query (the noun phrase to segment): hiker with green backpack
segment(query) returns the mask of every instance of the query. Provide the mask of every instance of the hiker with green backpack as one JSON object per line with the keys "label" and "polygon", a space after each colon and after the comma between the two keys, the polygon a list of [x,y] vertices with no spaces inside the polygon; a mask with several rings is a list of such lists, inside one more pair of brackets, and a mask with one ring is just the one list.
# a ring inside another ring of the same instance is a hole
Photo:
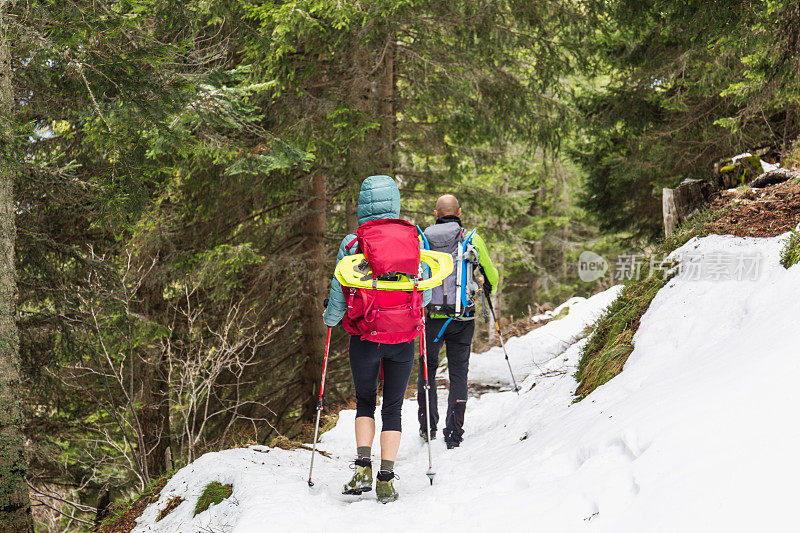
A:
{"label": "hiker with green backpack", "polygon": [[[330,329],[341,322],[349,335],[349,359],[356,396],[355,430],[357,453],[352,479],[343,487],[343,494],[358,495],[372,490],[371,446],[374,438],[378,380],[382,370],[384,383],[383,388],[381,443],[381,465],[377,476],[376,491],[379,502],[386,503],[397,500],[398,494],[394,486],[394,464],[401,437],[401,410],[414,359],[414,339],[425,332],[423,310],[431,298],[431,290],[417,290],[418,280],[423,278],[420,271],[421,243],[416,227],[400,218],[400,194],[394,179],[388,176],[370,176],[362,183],[357,210],[359,227],[356,233],[346,236],[339,249],[337,261],[357,253],[365,255],[365,276],[371,276],[371,288],[344,287],[335,276],[332,280],[329,301],[324,314],[324,321]],[[378,283],[397,278],[400,272],[415,283],[412,291],[378,290]]]}
{"label": "hiker with green backpack", "polygon": [[[431,250],[452,254],[456,267],[440,286],[433,288],[431,300],[427,306],[426,332],[427,346],[427,375],[435,376],[439,361],[438,355],[443,343],[446,345],[450,386],[445,424],[443,432],[445,443],[448,449],[458,447],[463,439],[463,429],[467,398],[467,378],[471,345],[475,327],[476,301],[481,289],[488,296],[497,290],[499,275],[491,260],[485,243],[475,230],[469,231],[462,227],[460,206],[454,195],[443,195],[437,201],[435,209],[436,223],[425,229],[424,236],[427,246]],[[435,439],[439,418],[436,394],[431,394],[428,402],[423,388],[424,362],[420,360],[418,395],[418,414],[421,437],[427,438],[427,420],[430,420],[430,436]],[[474,274],[476,271],[483,274],[482,288]],[[425,409],[429,402],[430,414]]]}

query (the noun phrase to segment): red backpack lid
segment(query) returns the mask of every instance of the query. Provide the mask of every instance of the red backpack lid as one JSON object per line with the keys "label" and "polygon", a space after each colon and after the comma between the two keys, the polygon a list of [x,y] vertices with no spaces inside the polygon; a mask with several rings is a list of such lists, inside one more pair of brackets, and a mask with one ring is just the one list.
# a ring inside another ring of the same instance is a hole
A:
{"label": "red backpack lid", "polygon": [[419,272],[420,258],[420,247],[416,227],[405,220],[399,219],[380,219],[367,222],[358,227],[356,234],[360,249],[370,264],[374,276],[380,276],[394,271],[412,276],[417,276]]}

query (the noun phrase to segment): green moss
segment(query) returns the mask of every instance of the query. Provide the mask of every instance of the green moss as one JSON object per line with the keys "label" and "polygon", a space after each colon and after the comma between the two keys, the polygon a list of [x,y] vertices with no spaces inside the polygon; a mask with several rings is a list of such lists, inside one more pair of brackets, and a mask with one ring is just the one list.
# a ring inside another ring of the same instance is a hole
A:
{"label": "green moss", "polygon": [[752,155],[747,157],[742,158],[738,161],[748,165],[753,172],[760,173],[762,172],[763,168],[761,164],[760,156],[756,155]]}
{"label": "green moss", "polygon": [[796,230],[791,232],[790,236],[781,254],[781,263],[785,268],[789,268],[800,262],[800,233]]}
{"label": "green moss", "polygon": [[763,172],[763,169],[759,155],[753,155],[738,159],[735,163],[723,166],[719,168],[719,174],[733,174],[736,181],[743,185]]}
{"label": "green moss", "polygon": [[215,481],[208,484],[199,498],[195,508],[194,515],[195,516],[205,511],[213,504],[218,504],[232,495],[233,489],[232,485],[228,484],[223,484]]}
{"label": "green moss", "polygon": [[750,181],[762,173],[763,169],[759,155],[754,155],[741,159],[743,170],[740,183],[743,185],[749,181]]}

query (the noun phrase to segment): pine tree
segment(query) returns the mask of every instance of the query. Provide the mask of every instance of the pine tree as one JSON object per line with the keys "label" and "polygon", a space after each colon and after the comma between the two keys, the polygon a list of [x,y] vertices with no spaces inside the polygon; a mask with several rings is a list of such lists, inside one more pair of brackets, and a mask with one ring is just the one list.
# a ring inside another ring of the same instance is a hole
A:
{"label": "pine tree", "polygon": [[9,35],[9,0],[0,0],[0,122],[3,131],[0,138],[0,531],[9,533],[32,531],[31,509],[26,478],[26,462],[22,429],[23,425],[20,406],[20,371],[17,323],[17,294],[15,260],[16,222],[17,205],[14,194],[15,190],[17,155],[13,136],[14,126],[13,118],[15,105],[12,83],[12,68]]}

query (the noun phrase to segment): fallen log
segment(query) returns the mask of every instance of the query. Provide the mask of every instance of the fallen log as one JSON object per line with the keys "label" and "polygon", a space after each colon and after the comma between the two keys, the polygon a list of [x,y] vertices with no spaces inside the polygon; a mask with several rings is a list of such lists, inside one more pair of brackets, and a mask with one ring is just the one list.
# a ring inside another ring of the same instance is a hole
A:
{"label": "fallen log", "polygon": [[754,188],[761,188],[786,181],[795,178],[800,177],[800,172],[793,170],[783,168],[779,168],[761,174],[749,182],[748,185]]}

